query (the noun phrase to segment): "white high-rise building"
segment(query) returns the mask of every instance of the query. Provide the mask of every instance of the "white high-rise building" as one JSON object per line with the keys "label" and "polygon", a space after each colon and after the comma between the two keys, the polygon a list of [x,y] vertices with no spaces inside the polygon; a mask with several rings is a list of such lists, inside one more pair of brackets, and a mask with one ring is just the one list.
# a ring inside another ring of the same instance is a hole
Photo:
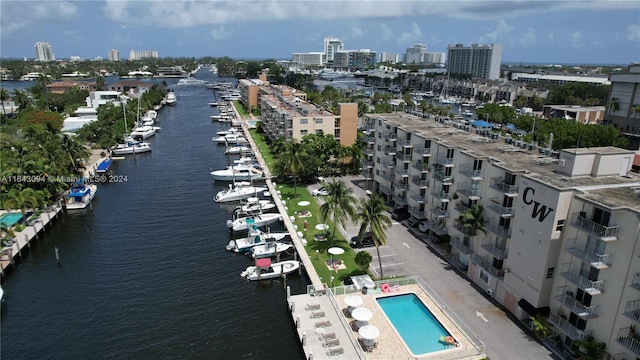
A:
{"label": "white high-rise building", "polygon": [[143,50],[130,50],[129,60],[139,60],[149,58],[159,58],[159,55],[157,51]]}
{"label": "white high-rise building", "polygon": [[34,47],[35,49],[36,57],[35,57],[37,61],[55,61],[55,56],[52,49],[51,45],[47,42],[36,42]]}
{"label": "white high-rise building", "polygon": [[429,64],[440,64],[444,65],[446,62],[446,54],[443,52],[428,52],[424,54],[424,63]]}
{"label": "white high-rise building", "polygon": [[344,50],[344,44],[340,39],[336,38],[324,38],[324,45],[325,63],[332,64],[334,60],[336,52]]}
{"label": "white high-rise building", "polygon": [[407,48],[404,57],[404,64],[419,64],[424,62],[424,55],[426,52],[427,48],[426,44],[418,43],[411,47]]}
{"label": "white high-rise building", "polygon": [[397,53],[393,53],[383,52],[381,54],[380,52],[379,62],[386,62],[395,63],[399,62],[399,56]]}
{"label": "white high-rise building", "polygon": [[465,74],[470,76],[474,79],[490,79],[494,80],[500,78],[500,68],[503,48],[501,44],[473,44],[467,47],[462,44],[453,44],[448,46],[447,67],[448,73],[453,74]]}
{"label": "white high-rise building", "polygon": [[108,57],[109,61],[120,61],[120,55],[119,50],[115,49],[111,49],[108,53]]}
{"label": "white high-rise building", "polygon": [[323,66],[323,59],[325,54],[321,52],[309,52],[307,53],[292,53],[292,62],[301,67],[308,66]]}

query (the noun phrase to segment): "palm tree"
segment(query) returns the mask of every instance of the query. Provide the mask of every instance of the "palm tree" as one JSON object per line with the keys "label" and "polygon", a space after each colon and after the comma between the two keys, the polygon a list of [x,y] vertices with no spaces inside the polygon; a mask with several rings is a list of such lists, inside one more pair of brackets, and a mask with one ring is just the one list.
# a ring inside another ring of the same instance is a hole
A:
{"label": "palm tree", "polygon": [[333,218],[334,226],[331,238],[331,247],[333,244],[338,223],[345,228],[347,218],[351,218],[354,214],[355,210],[356,199],[353,193],[353,190],[346,185],[344,181],[334,179],[325,185],[328,195],[324,196],[324,202],[320,208],[320,212],[321,218],[325,221],[331,217]]}
{"label": "palm tree", "polygon": [[383,198],[377,195],[374,195],[370,197],[361,199],[357,212],[353,217],[355,221],[360,223],[360,227],[358,237],[361,241],[368,230],[370,232],[376,248],[380,269],[380,278],[383,279],[383,272],[380,254],[379,247],[386,244],[386,231],[392,224],[391,219],[384,213],[388,211],[388,208],[385,204]]}
{"label": "palm tree", "polygon": [[9,99],[9,94],[7,90],[3,88],[0,88],[0,100],[2,107],[2,115],[5,115],[6,109],[5,111],[5,106],[4,102]]}
{"label": "palm tree", "polygon": [[294,198],[297,198],[297,179],[299,175],[305,168],[305,161],[307,154],[303,146],[294,139],[289,142],[286,151],[282,152],[279,156],[280,165],[283,173],[292,176],[294,181]]}
{"label": "palm tree", "polygon": [[0,239],[3,243],[4,246],[4,242],[9,241],[14,239],[16,235],[12,228],[8,226],[5,222],[0,222]]}
{"label": "palm tree", "polygon": [[608,105],[609,112],[616,112],[618,109],[619,111],[619,98],[615,97],[612,97]]}
{"label": "palm tree", "polygon": [[635,104],[631,106],[629,110],[630,110],[631,114],[635,117],[639,112],[640,114],[640,104]]}
{"label": "palm tree", "polygon": [[460,223],[464,228],[468,230],[470,235],[475,235],[477,230],[479,230],[485,234],[487,234],[483,228],[484,225],[483,208],[481,205],[476,204],[472,206],[472,207],[460,214],[459,219]]}
{"label": "palm tree", "polygon": [[43,200],[41,194],[31,188],[26,188],[21,191],[17,189],[11,189],[6,196],[6,199],[3,204],[6,209],[20,210],[22,214],[24,220],[26,225],[26,219],[25,217],[27,208],[35,208],[39,206]]}
{"label": "palm tree", "polygon": [[22,111],[26,109],[29,105],[31,101],[28,94],[26,90],[13,89],[14,95],[14,100],[18,106],[19,111]]}
{"label": "palm tree", "polygon": [[72,137],[66,134],[61,137],[61,149],[67,156],[69,160],[70,165],[73,167],[74,171],[79,169],[84,166],[81,160],[88,157],[89,153],[86,148]]}
{"label": "palm tree", "polygon": [[603,358],[606,353],[606,344],[601,342],[596,341],[592,336],[588,336],[587,340],[574,340],[572,344],[578,347],[577,352],[581,355],[578,357],[582,360],[599,360]]}

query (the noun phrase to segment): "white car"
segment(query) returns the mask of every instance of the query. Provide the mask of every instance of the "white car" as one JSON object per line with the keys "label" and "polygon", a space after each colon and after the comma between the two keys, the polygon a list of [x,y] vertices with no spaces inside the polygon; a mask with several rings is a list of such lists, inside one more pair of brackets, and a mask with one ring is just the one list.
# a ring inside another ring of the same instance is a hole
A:
{"label": "white car", "polygon": [[429,230],[428,226],[428,223],[425,219],[418,224],[418,230],[423,233],[425,233]]}
{"label": "white car", "polygon": [[315,189],[312,191],[312,196],[316,197],[319,196],[324,196],[328,195],[328,191],[326,188],[322,187]]}

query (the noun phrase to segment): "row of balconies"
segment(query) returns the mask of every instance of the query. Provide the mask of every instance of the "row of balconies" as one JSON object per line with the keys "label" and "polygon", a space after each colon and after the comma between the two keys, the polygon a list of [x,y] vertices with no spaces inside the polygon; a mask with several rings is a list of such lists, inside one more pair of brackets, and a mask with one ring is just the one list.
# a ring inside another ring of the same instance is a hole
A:
{"label": "row of balconies", "polygon": [[494,267],[488,256],[482,256],[474,255],[472,258],[473,262],[475,263],[488,273],[497,278],[503,278],[505,273],[505,269],[499,269]]}
{"label": "row of balconies", "polygon": [[633,352],[640,357],[640,339],[638,339],[640,334],[636,334],[635,327],[633,330],[629,327],[625,328],[621,328],[618,332],[616,340],[625,347]]}
{"label": "row of balconies", "polygon": [[566,245],[565,250],[569,253],[588,263],[592,266],[598,269],[604,269],[609,267],[609,254],[601,254],[597,252],[593,249],[587,249],[587,241],[579,238],[572,238],[565,241]]}
{"label": "row of balconies", "polygon": [[584,319],[594,318],[598,316],[599,306],[595,305],[591,306],[587,306],[575,298],[575,294],[566,286],[561,286],[556,289],[556,292],[554,298],[571,311],[580,317]]}

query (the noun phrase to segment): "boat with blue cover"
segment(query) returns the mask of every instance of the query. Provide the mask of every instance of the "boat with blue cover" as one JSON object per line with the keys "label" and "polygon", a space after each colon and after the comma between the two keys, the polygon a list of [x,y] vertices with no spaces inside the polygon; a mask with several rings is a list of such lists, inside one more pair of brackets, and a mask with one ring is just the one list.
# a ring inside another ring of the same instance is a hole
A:
{"label": "boat with blue cover", "polygon": [[113,160],[112,158],[108,158],[99,163],[96,169],[96,173],[106,173],[109,169],[111,165]]}
{"label": "boat with blue cover", "polygon": [[67,210],[83,209],[87,207],[93,199],[97,191],[97,185],[93,184],[86,184],[82,177],[78,182],[74,183],[69,190],[65,192],[65,199],[64,203]]}

